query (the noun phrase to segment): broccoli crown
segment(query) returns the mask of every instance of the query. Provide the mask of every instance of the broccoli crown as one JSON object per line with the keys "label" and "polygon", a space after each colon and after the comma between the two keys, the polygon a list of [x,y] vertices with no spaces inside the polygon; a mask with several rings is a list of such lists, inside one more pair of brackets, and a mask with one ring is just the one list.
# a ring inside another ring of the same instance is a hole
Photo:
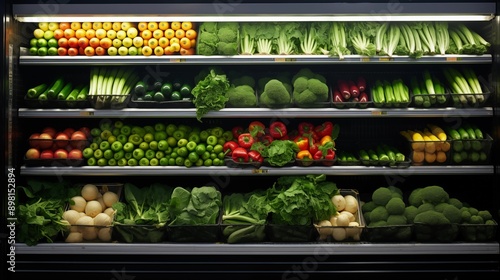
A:
{"label": "broccoli crown", "polygon": [[464,207],[460,209],[461,211],[461,219],[462,223],[469,223],[472,216],[470,212],[469,213],[468,208]]}
{"label": "broccoli crown", "polygon": [[449,204],[445,206],[442,212],[445,217],[452,223],[460,223],[462,219],[461,211],[456,207],[453,205]]}
{"label": "broccoli crown", "polygon": [[450,221],[441,213],[434,210],[429,210],[420,213],[416,215],[414,219],[414,223],[422,223],[430,225],[443,225],[450,224]]}
{"label": "broccoli crown", "polygon": [[409,204],[415,206],[415,207],[419,207],[422,203],[422,200],[420,196],[420,190],[421,192],[422,188],[415,188],[410,194],[408,198],[408,200]]}
{"label": "broccoli crown", "polygon": [[472,215],[469,222],[471,224],[483,224],[484,222],[483,218],[481,216],[477,215]]}
{"label": "broccoli crown", "polygon": [[417,212],[420,213],[425,212],[430,210],[434,210],[434,205],[430,203],[424,203],[417,208]]}
{"label": "broccoli crown", "polygon": [[255,87],[255,80],[252,76],[246,75],[244,75],[237,78],[232,79],[232,83],[234,86],[247,85],[253,88]]}
{"label": "broccoli crown", "polygon": [[399,194],[399,197],[402,198],[403,198],[403,192],[400,188],[393,186],[388,186],[387,188],[393,192],[393,196],[394,198],[394,194]]}
{"label": "broccoli crown", "polygon": [[438,211],[439,212],[443,212],[444,208],[449,205],[451,204],[444,202],[443,202],[441,203],[440,203],[436,205],[435,204],[434,210]]}
{"label": "broccoli crown", "polygon": [[327,85],[323,82],[318,79],[314,78],[307,80],[307,85],[309,90],[311,91],[321,99],[317,101],[326,101],[328,97],[328,92],[329,90]]}
{"label": "broccoli crown", "polygon": [[217,22],[203,22],[200,26],[200,30],[213,33],[217,32]]}
{"label": "broccoli crown", "polygon": [[370,221],[369,226],[374,227],[388,226],[387,225],[387,221],[383,220],[379,220],[381,221],[371,222]]}
{"label": "broccoli crown", "polygon": [[296,79],[300,77],[304,77],[308,79],[313,78],[314,78],[315,74],[310,68],[301,68],[292,78],[292,83],[294,83]]}
{"label": "broccoli crown", "polygon": [[392,197],[386,205],[386,208],[389,214],[392,215],[402,215],[404,214],[406,205],[402,199],[397,197]]}
{"label": "broccoli crown", "polygon": [[301,93],[305,90],[307,89],[308,85],[308,79],[305,77],[298,77],[293,83],[293,88],[294,92]]}
{"label": "broccoli crown", "polygon": [[389,215],[387,219],[387,225],[403,225],[407,224],[407,218],[403,215]]}
{"label": "broccoli crown", "polygon": [[442,187],[433,185],[434,186],[429,186],[425,187],[420,191],[420,195],[423,203],[424,203],[428,202],[433,204],[436,205],[442,202],[448,202],[449,198],[449,195]]}
{"label": "broccoli crown", "polygon": [[312,104],[316,102],[317,102],[317,97],[313,92],[308,89],[303,90],[305,91],[299,92],[295,90],[293,92],[293,97],[295,104],[300,105]]}
{"label": "broccoli crown", "polygon": [[214,55],[216,51],[216,50],[215,46],[210,45],[205,43],[200,42],[197,46],[197,54],[200,55]]}
{"label": "broccoli crown", "polygon": [[491,213],[487,210],[480,210],[482,211],[478,211],[478,216],[482,217],[484,221],[491,220],[492,218],[492,217]]}
{"label": "broccoli crown", "polygon": [[216,24],[219,29],[226,28],[228,28],[229,29],[238,31],[240,26],[241,25],[237,22],[220,22]]}
{"label": "broccoli crown", "polygon": [[271,79],[270,81],[266,83],[263,94],[266,94],[269,99],[271,100],[272,104],[281,105],[287,104],[290,103],[291,98],[289,93],[287,89],[284,84],[280,81],[276,79]]}
{"label": "broccoli crown", "polygon": [[418,213],[418,210],[416,206],[410,205],[405,208],[404,216],[407,218],[408,223],[413,223],[415,217]]}
{"label": "broccoli crown", "polygon": [[478,215],[479,212],[477,208],[472,207],[468,207],[468,211],[472,214],[470,215]]}
{"label": "broccoli crown", "polygon": [[232,29],[228,27],[220,27],[217,33],[217,36],[220,42],[230,43],[234,43],[237,42],[238,33],[237,29]]}
{"label": "broccoli crown", "polygon": [[328,99],[328,94],[329,90],[327,85],[323,82],[318,79],[305,76],[295,76],[295,79],[293,81],[293,92],[294,102],[299,105],[304,104],[310,104],[318,102],[326,102]]}
{"label": "broccoli crown", "polygon": [[455,198],[450,198],[448,202],[449,203],[453,205],[459,209],[461,209],[463,206],[463,204],[459,199]]}
{"label": "broccoli crown", "polygon": [[372,194],[372,201],[373,201],[378,205],[385,206],[389,201],[392,197],[392,193],[390,189],[386,187],[378,187]]}
{"label": "broccoli crown", "polygon": [[371,201],[367,202],[362,205],[362,209],[363,213],[371,212],[371,211],[377,207],[377,206],[374,201]]}
{"label": "broccoli crown", "polygon": [[236,55],[238,52],[238,43],[234,42],[223,42],[221,41],[217,43],[217,53],[221,55]]}
{"label": "broccoli crown", "polygon": [[216,34],[215,33],[207,32],[201,32],[201,34],[199,34],[198,47],[199,49],[199,44],[201,43],[206,44],[210,46],[216,46],[219,40]]}
{"label": "broccoli crown", "polygon": [[236,87],[232,87],[227,91],[226,95],[229,99],[228,100],[228,105],[232,106],[233,107],[242,107],[240,108],[248,107],[252,107],[256,106],[256,103],[257,99],[254,91],[253,88],[247,85],[241,85]]}
{"label": "broccoli crown", "polygon": [[385,221],[386,221],[389,215],[386,208],[383,206],[378,206],[370,212],[370,222]]}

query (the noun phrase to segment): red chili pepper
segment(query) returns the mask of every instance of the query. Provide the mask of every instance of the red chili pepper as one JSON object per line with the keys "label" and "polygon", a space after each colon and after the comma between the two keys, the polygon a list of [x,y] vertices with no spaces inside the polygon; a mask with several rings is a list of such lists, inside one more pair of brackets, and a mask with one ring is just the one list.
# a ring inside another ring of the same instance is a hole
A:
{"label": "red chili pepper", "polygon": [[280,139],[287,135],[287,130],[286,125],[282,122],[279,121],[275,121],[270,124],[269,131],[270,135],[275,139]]}
{"label": "red chili pepper", "polygon": [[308,122],[300,122],[298,126],[299,135],[302,135],[306,133],[310,133],[313,132],[314,128],[314,125],[312,123]]}
{"label": "red chili pepper", "polygon": [[240,126],[236,126],[232,128],[232,132],[234,140],[235,139],[237,139],[240,134],[244,133],[244,128]]}
{"label": "red chili pepper", "polygon": [[362,92],[359,97],[360,97],[359,100],[359,102],[368,102],[368,95],[364,92]]}
{"label": "red chili pepper", "polygon": [[260,137],[260,142],[262,143],[266,146],[270,145],[274,139],[274,138],[269,135],[262,135],[264,136]]}
{"label": "red chili pepper", "polygon": [[318,135],[319,138],[321,138],[327,135],[330,136],[332,133],[334,126],[334,124],[330,121],[326,121],[319,125],[318,125],[314,128],[314,132]]}
{"label": "red chili pepper", "polygon": [[232,151],[232,159],[236,162],[248,162],[248,153],[246,149],[241,147],[239,147]]}
{"label": "red chili pepper", "polygon": [[245,148],[245,149],[249,149],[252,145],[254,142],[254,137],[249,133],[243,133],[238,136],[238,142],[239,146]]}
{"label": "red chili pepper", "polygon": [[235,151],[233,150],[239,147],[239,146],[237,142],[231,140],[224,143],[223,148],[224,153],[229,156],[230,155],[232,154],[232,151]]}
{"label": "red chili pepper", "polygon": [[300,151],[301,150],[308,150],[309,148],[309,138],[307,137],[302,136],[298,136],[294,141],[297,145]]}
{"label": "red chili pepper", "polygon": [[349,100],[351,96],[351,92],[350,91],[348,82],[344,80],[338,80],[337,83],[338,88],[344,100]]}
{"label": "red chili pepper", "polygon": [[262,122],[258,121],[252,121],[249,125],[248,132],[254,137],[259,137],[265,134],[265,126]]}
{"label": "red chili pepper", "polygon": [[366,79],[365,81],[364,77],[359,76],[356,83],[358,88],[360,92],[364,92],[366,88]]}
{"label": "red chili pepper", "polygon": [[359,96],[360,92],[357,86],[354,81],[350,80],[348,82],[349,86],[349,90],[351,94],[351,96],[356,98],[357,97]]}
{"label": "red chili pepper", "polygon": [[250,162],[257,162],[261,163],[263,162],[263,158],[261,154],[257,151],[256,150],[252,150],[247,153],[248,154],[248,158]]}

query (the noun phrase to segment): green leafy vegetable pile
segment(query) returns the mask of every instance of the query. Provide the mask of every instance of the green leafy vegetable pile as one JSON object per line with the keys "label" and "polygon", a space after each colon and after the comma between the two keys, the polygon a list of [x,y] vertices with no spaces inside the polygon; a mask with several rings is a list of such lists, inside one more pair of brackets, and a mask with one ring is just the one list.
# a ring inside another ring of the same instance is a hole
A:
{"label": "green leafy vegetable pile", "polygon": [[195,187],[191,189],[180,187],[176,187],[172,192],[170,204],[170,214],[171,220],[170,225],[204,225],[217,224],[221,206],[222,206],[222,197],[220,192],[214,186],[203,186],[201,187]]}
{"label": "green leafy vegetable pile", "polygon": [[80,190],[78,187],[72,187],[66,182],[56,182],[37,180],[27,180],[27,186],[22,188],[26,196],[25,202],[20,202],[16,212],[17,220],[17,233],[16,237],[18,242],[26,243],[29,246],[34,246],[41,242],[53,243],[59,233],[67,229],[68,224],[62,221],[62,215],[69,202],[69,198],[79,194]]}
{"label": "green leafy vegetable pile", "polygon": [[238,54],[239,36],[239,23],[235,22],[205,22],[200,25],[199,32],[199,36],[197,50],[197,54],[202,55],[234,55]]}
{"label": "green leafy vegetable pile", "polygon": [[210,69],[209,73],[202,79],[198,81],[196,85],[192,90],[192,94],[194,97],[193,102],[196,108],[196,114],[199,122],[203,116],[210,111],[217,111],[225,107],[226,103],[229,99],[226,94],[230,87],[230,83],[225,74],[217,73],[214,69]]}
{"label": "green leafy vegetable pile", "polygon": [[269,146],[263,147],[261,153],[266,159],[268,163],[272,166],[283,166],[289,163],[295,159],[295,156],[299,149],[297,145],[294,141],[288,140],[273,140]]}

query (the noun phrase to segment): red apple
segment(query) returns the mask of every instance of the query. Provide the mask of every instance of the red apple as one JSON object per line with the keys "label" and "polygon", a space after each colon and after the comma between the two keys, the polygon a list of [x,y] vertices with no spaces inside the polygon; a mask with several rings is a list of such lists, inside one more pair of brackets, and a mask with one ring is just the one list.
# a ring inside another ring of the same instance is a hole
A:
{"label": "red apple", "polygon": [[55,140],[56,146],[60,148],[66,147],[69,143],[70,136],[63,132],[60,132],[56,135]]}
{"label": "red apple", "polygon": [[60,148],[56,150],[55,150],[53,154],[54,158],[63,159],[69,158],[68,157],[68,153],[66,149]]}
{"label": "red apple", "polygon": [[40,155],[40,158],[43,159],[50,159],[54,158],[54,157],[53,153],[51,149],[45,149],[44,151],[43,149]]}
{"label": "red apple", "polygon": [[40,133],[32,133],[29,138],[29,141],[30,147],[34,148],[38,148],[39,144],[38,146],[38,140],[36,139],[39,139]]}
{"label": "red apple", "polygon": [[72,134],[75,130],[74,128],[69,127],[65,129],[62,131],[62,132],[66,134],[68,136],[68,140],[70,138]]}
{"label": "red apple", "polygon": [[37,142],[40,149],[49,149],[53,144],[53,137],[48,133],[47,133],[44,132],[39,135]]}
{"label": "red apple", "polygon": [[68,158],[73,159],[82,159],[83,157],[82,151],[79,149],[72,149],[68,154]]}
{"label": "red apple", "polygon": [[85,127],[85,126],[80,128],[77,130],[84,132],[84,133],[88,139],[91,135],[90,133],[90,129],[89,127]]}
{"label": "red apple", "polygon": [[72,134],[70,139],[73,140],[86,140],[87,138],[87,137],[84,132],[78,130],[76,131]]}
{"label": "red apple", "polygon": [[44,129],[43,127],[42,133],[46,133],[50,135],[53,139],[56,135],[57,133],[57,130],[53,127],[45,127]]}
{"label": "red apple", "polygon": [[36,148],[31,148],[29,149],[28,149],[25,155],[26,158],[29,159],[39,159],[40,157],[40,151]]}

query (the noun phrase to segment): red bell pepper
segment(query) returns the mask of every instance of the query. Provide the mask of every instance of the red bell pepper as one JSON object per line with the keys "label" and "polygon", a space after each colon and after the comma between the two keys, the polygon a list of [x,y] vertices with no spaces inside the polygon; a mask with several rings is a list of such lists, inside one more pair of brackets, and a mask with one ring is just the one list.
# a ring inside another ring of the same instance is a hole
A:
{"label": "red bell pepper", "polygon": [[232,153],[232,157],[233,161],[238,162],[248,162],[248,152],[245,148],[239,147],[235,149],[234,149]]}
{"label": "red bell pepper", "polygon": [[249,133],[243,133],[238,136],[238,142],[239,146],[244,148],[246,149],[250,149],[250,148],[254,142],[254,137]]}
{"label": "red bell pepper", "polygon": [[248,132],[254,137],[259,137],[265,134],[265,126],[262,122],[258,121],[252,121],[249,125]]}
{"label": "red bell pepper", "polygon": [[279,121],[275,121],[271,123],[269,129],[269,134],[275,139],[280,139],[287,135],[287,130],[286,126],[283,122]]}
{"label": "red bell pepper", "polygon": [[261,163],[263,162],[263,158],[259,151],[253,150],[252,150],[248,152],[248,160],[251,162],[256,162]]}
{"label": "red bell pepper", "polygon": [[270,145],[274,139],[274,138],[270,136],[272,135],[262,135],[264,136],[260,137],[259,141],[266,146]]}
{"label": "red bell pepper", "polygon": [[298,136],[298,137],[294,139],[294,141],[297,145],[300,151],[301,150],[309,150],[309,138],[307,137],[302,136]]}
{"label": "red bell pepper", "polygon": [[294,139],[299,136],[298,131],[299,130],[294,129],[290,131],[288,131],[287,135],[289,139]]}
{"label": "red bell pepper", "polygon": [[234,139],[238,139],[238,136],[243,133],[244,133],[244,128],[240,126],[236,126],[232,128],[232,132],[233,136]]}
{"label": "red bell pepper", "polygon": [[298,126],[299,135],[304,135],[302,134],[310,133],[314,131],[314,125],[312,123],[306,122],[300,122]]}
{"label": "red bell pepper", "polygon": [[223,148],[224,153],[229,156],[233,153],[231,152],[238,147],[239,147],[238,143],[234,141],[231,140],[224,143]]}
{"label": "red bell pepper", "polygon": [[322,161],[322,164],[326,166],[331,166],[333,165],[336,153],[335,150],[331,149],[330,148],[327,152],[327,155],[323,158],[326,160]]}
{"label": "red bell pepper", "polygon": [[323,159],[323,152],[319,150],[317,151],[313,154],[313,159],[315,160],[319,160]]}
{"label": "red bell pepper", "polygon": [[317,137],[321,138],[326,135],[331,136],[332,132],[333,132],[334,124],[330,121],[326,121],[321,124],[316,126],[315,125],[314,132],[319,136]]}
{"label": "red bell pepper", "polygon": [[318,147],[317,143],[313,143],[312,146],[310,143],[309,148],[309,152],[313,155],[317,152],[319,151],[319,145]]}

